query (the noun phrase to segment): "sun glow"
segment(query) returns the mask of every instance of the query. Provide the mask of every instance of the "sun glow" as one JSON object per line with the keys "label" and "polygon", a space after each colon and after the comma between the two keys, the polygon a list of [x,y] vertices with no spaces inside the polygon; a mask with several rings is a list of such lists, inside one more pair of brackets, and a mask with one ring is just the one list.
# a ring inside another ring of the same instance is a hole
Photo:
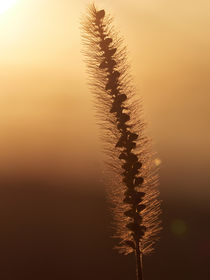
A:
{"label": "sun glow", "polygon": [[7,10],[18,1],[16,0],[0,0],[0,14],[4,13],[6,10]]}

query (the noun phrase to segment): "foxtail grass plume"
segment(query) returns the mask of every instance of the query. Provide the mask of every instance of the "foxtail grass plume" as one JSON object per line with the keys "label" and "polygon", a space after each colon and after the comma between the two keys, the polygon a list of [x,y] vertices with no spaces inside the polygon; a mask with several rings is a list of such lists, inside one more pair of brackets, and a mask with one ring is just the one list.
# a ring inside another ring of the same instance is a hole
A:
{"label": "foxtail grass plume", "polygon": [[112,191],[113,189],[111,198],[114,205],[113,212],[115,228],[115,237],[120,240],[116,248],[123,254],[135,253],[136,259],[137,279],[142,280],[142,256],[150,254],[154,249],[154,245],[159,236],[160,226],[160,208],[159,193],[157,188],[158,182],[158,177],[156,173],[155,163],[151,152],[150,141],[145,135],[144,131],[145,125],[141,117],[141,103],[136,96],[130,73],[129,63],[127,61],[127,52],[122,39],[115,30],[112,23],[113,19],[103,10],[97,10],[94,4],[89,6],[87,13],[82,20],[82,35],[84,47],[84,53],[90,80],[89,81],[92,91],[95,96],[95,101],[97,112],[98,122],[101,127],[103,132],[102,136],[105,146],[104,150],[107,156],[107,163],[112,171],[116,174],[113,178]]}

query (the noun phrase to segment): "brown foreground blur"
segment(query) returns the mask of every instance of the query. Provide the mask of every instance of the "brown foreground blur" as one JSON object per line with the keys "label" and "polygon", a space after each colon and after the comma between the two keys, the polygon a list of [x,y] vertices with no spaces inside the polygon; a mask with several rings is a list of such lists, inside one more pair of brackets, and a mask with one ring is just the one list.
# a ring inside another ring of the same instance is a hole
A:
{"label": "brown foreground blur", "polygon": [[[135,259],[131,256],[121,256],[111,249],[116,242],[109,237],[111,232],[109,206],[101,185],[90,188],[91,181],[82,184],[78,181],[78,191],[70,186],[77,183],[70,181],[50,183],[46,178],[5,178],[1,179],[0,198],[0,246],[1,250],[0,259],[0,279],[9,280],[55,280],[76,279],[106,280],[110,279],[117,280],[135,280]],[[209,204],[185,198],[169,197],[162,192],[163,206],[163,219],[164,229],[154,255],[144,259],[145,280],[159,279],[163,280],[210,279],[210,237],[209,219],[210,219]]]}

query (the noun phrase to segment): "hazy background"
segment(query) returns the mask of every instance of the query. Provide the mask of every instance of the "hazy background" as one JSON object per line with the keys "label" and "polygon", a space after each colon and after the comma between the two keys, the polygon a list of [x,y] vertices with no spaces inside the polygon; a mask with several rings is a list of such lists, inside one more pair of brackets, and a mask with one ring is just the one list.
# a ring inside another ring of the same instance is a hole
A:
{"label": "hazy background", "polygon": [[[0,178],[1,182],[0,193],[1,217],[0,222],[1,262],[0,277],[5,280],[30,279],[84,279],[134,279],[134,259],[119,256],[111,249],[114,242],[109,239],[110,229],[110,217],[101,178],[102,170],[102,159],[91,95],[87,86],[87,77],[81,51],[80,20],[85,11],[87,1],[17,0],[16,4],[0,16]],[[196,1],[136,0],[124,1],[109,1],[97,1],[99,8],[105,8],[115,17],[115,24],[122,34],[129,49],[134,78],[139,95],[143,97],[145,118],[148,123],[148,134],[153,138],[155,151],[162,162],[160,173],[161,183],[160,188],[164,211],[163,219],[164,229],[156,254],[145,261],[146,280],[153,279],[158,275],[159,279],[197,279],[208,280],[210,276],[210,239],[209,214],[210,182],[209,178],[210,156],[210,132],[209,128],[210,116],[210,83],[209,79],[210,67],[210,2],[206,0]],[[103,275],[99,277],[101,270]]]}

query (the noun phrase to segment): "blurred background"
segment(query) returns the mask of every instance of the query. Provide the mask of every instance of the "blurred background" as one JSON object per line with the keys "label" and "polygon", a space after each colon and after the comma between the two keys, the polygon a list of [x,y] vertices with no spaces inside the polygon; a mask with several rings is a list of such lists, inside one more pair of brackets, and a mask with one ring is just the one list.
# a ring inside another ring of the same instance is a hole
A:
{"label": "blurred background", "polygon": [[[93,279],[135,279],[135,259],[131,256],[125,257],[112,250],[115,241],[110,238],[111,230],[111,218],[105,188],[102,182],[103,174],[103,158],[93,106],[93,98],[87,86],[87,76],[81,52],[80,21],[85,12],[88,1],[64,0],[57,1],[47,0],[16,0],[9,6],[10,1],[0,1],[0,152],[0,278],[6,280]],[[209,170],[210,164],[210,132],[209,128],[210,116],[210,83],[209,79],[210,67],[210,2],[206,0],[197,1],[135,0],[97,0],[96,5],[110,12],[114,18],[116,27],[122,34],[128,47],[137,94],[144,98],[144,117],[148,125],[148,134],[153,140],[153,146],[160,163],[160,190],[163,203],[163,231],[154,255],[145,258],[144,265],[145,279],[169,279],[174,280],[199,279],[210,280],[210,208],[209,204],[210,192]]]}

